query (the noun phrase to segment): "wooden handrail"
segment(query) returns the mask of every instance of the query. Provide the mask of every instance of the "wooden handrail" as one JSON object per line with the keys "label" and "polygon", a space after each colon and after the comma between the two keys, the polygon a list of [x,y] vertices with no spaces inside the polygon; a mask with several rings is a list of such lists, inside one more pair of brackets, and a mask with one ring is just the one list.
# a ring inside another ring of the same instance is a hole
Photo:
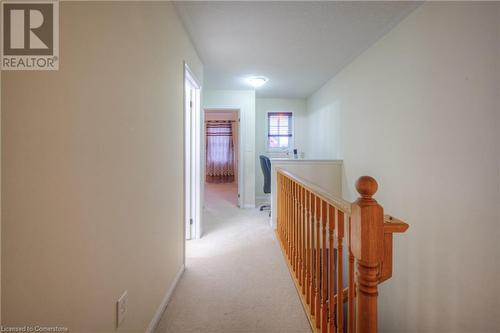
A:
{"label": "wooden handrail", "polygon": [[[370,333],[377,332],[377,310],[378,284],[390,278],[392,273],[393,234],[405,232],[409,225],[389,215],[384,215],[383,209],[373,197],[378,187],[376,180],[368,176],[360,177],[356,184],[356,188],[361,197],[353,204],[327,193],[319,187],[282,169],[277,169],[277,235],[287,263],[313,331],[324,333],[343,333],[345,328],[348,333]],[[344,282],[344,269],[348,280]],[[343,309],[346,302],[348,307]]]}
{"label": "wooden handrail", "polygon": [[381,264],[379,276],[379,283],[383,282],[388,279],[392,277],[393,269],[393,233],[403,233],[409,228],[408,224],[389,215],[384,215],[384,222],[383,226],[384,234],[384,256]]}
{"label": "wooden handrail", "polygon": [[342,211],[347,214],[351,214],[351,203],[341,198],[332,195],[328,193],[320,187],[302,178],[292,174],[289,172],[281,168],[276,168],[277,172],[289,178],[307,190],[314,193],[317,197]]}
{"label": "wooden handrail", "polygon": [[402,233],[406,231],[409,227],[410,226],[406,223],[389,215],[384,215],[384,233]]}

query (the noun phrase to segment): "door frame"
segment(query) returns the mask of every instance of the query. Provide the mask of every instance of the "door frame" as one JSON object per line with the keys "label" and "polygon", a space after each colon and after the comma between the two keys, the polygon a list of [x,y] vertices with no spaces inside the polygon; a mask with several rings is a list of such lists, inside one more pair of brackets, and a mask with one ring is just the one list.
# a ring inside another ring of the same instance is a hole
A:
{"label": "door frame", "polygon": [[[236,112],[238,120],[238,181],[238,207],[243,209],[243,199],[244,179],[243,175],[244,167],[244,159],[243,134],[242,132],[243,130],[241,113],[241,109],[237,107],[210,107],[203,109],[203,123],[205,120],[205,116],[206,112]],[[202,147],[206,147],[206,141],[205,126],[203,126]],[[207,160],[206,159],[206,150],[207,149],[203,148],[203,161]],[[205,166],[203,162],[203,176],[205,173]],[[203,185],[205,182],[203,178]]]}
{"label": "door frame", "polygon": [[[184,200],[184,216],[183,220],[184,240],[189,239],[196,239],[201,237],[202,230],[201,197],[201,147],[201,93],[202,87],[198,79],[190,69],[188,64],[184,61],[183,100],[183,121],[184,125],[183,132],[183,146]],[[187,86],[189,84],[194,88],[195,94],[192,105],[188,105]],[[192,223],[188,229],[189,223],[192,218]]]}

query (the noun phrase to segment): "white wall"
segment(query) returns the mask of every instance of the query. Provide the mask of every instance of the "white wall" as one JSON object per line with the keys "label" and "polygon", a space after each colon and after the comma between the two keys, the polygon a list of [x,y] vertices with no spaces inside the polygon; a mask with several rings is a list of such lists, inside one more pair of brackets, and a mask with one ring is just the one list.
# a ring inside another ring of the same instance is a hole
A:
{"label": "white wall", "polygon": [[307,136],[306,107],[306,99],[288,99],[266,98],[257,98],[256,103],[256,120],[255,136],[256,152],[255,161],[256,165],[255,172],[256,200],[258,204],[269,200],[263,192],[263,183],[264,181],[259,159],[260,154],[269,155],[267,151],[267,138],[268,133],[267,112],[277,112],[281,111],[288,112],[293,112],[293,123],[294,131],[293,136],[294,144],[294,148],[297,148],[299,152],[306,152],[307,146],[306,140]]}
{"label": "white wall", "polygon": [[202,65],[170,2],[60,2],[60,70],[49,72],[6,72],[2,73],[2,278],[2,325],[32,324],[67,326],[73,332],[115,332],[115,302],[124,290],[128,290],[128,313],[118,332],[144,332],[183,263],[184,224],[183,183],[183,76],[185,59],[198,78],[202,79]]}
{"label": "white wall", "polygon": [[239,109],[241,121],[240,126],[240,134],[242,137],[242,144],[240,148],[243,150],[243,193],[240,193],[244,207],[250,208],[255,206],[255,91],[217,90],[205,90],[203,93],[203,99],[202,101],[203,109]]}
{"label": "white wall", "polygon": [[308,158],[337,159],[341,158],[341,150],[340,137],[341,133],[340,112],[340,107],[339,102],[335,100],[331,100],[329,95],[330,91],[323,90],[318,91],[307,100],[307,129],[308,137],[306,141],[307,145]]}
{"label": "white wall", "polygon": [[499,109],[500,60],[499,43],[499,3],[425,3],[360,56],[308,100],[310,148],[316,158],[343,158],[344,162],[348,199],[355,199],[354,182],[360,176],[366,174],[374,176],[380,184],[376,197],[388,212],[408,222],[411,228],[404,234],[395,236],[394,277],[380,287],[380,332],[495,332],[500,330],[500,309],[499,180]]}

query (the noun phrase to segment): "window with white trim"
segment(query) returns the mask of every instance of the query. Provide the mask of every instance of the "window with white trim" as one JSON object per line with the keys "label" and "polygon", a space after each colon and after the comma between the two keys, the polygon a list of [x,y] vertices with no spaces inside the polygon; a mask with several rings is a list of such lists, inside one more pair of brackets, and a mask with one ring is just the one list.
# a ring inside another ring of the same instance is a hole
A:
{"label": "window with white trim", "polygon": [[268,150],[285,150],[291,148],[293,135],[292,124],[292,112],[268,112]]}

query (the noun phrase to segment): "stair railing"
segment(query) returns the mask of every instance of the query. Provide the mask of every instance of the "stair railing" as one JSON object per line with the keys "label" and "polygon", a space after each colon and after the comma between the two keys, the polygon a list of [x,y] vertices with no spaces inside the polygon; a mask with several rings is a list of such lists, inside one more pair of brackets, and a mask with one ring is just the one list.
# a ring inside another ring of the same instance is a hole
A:
{"label": "stair railing", "polygon": [[392,237],[394,232],[404,232],[409,227],[406,223],[384,214],[383,209],[373,197],[378,187],[376,180],[367,176],[359,177],[355,187],[361,197],[353,203],[331,196],[316,186],[281,169],[277,169],[277,235],[292,277],[312,328],[313,332],[330,333],[358,332],[367,333],[377,332],[377,308],[378,284],[392,277]]}

